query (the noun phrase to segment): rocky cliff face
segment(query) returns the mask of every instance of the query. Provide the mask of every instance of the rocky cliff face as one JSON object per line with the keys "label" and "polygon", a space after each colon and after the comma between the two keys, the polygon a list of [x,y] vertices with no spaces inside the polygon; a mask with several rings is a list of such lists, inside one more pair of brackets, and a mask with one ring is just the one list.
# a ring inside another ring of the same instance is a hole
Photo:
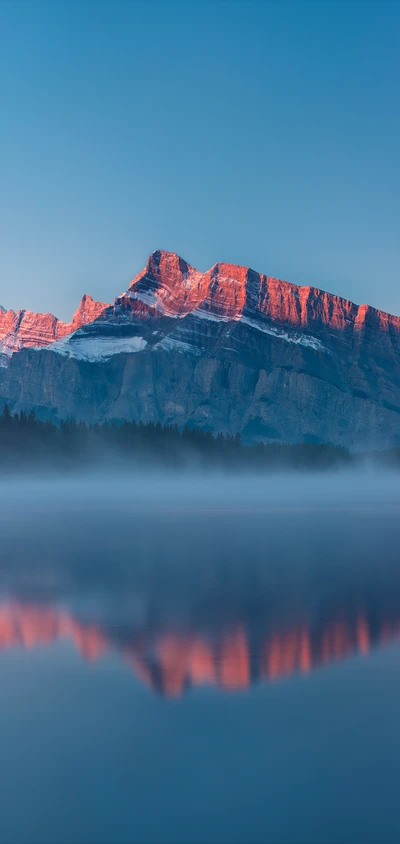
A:
{"label": "rocky cliff face", "polygon": [[297,286],[231,264],[217,264],[203,275],[174,253],[156,251],[125,293],[109,306],[84,298],[71,324],[65,325],[49,315],[19,317],[11,312],[0,313],[0,339],[7,364],[0,371],[0,403],[7,401],[13,410],[34,409],[42,415],[60,419],[70,414],[88,421],[131,419],[194,425],[233,433],[240,430],[246,440],[327,441],[363,449],[400,444],[400,319],[364,305],[359,306],[315,288]]}
{"label": "rocky cliff face", "polygon": [[70,323],[64,323],[50,313],[42,314],[34,313],[28,310],[21,310],[17,312],[0,308],[0,365],[6,366],[8,358],[23,348],[47,346],[56,340],[75,331],[84,325],[95,320],[107,305],[93,300],[91,296],[84,295]]}

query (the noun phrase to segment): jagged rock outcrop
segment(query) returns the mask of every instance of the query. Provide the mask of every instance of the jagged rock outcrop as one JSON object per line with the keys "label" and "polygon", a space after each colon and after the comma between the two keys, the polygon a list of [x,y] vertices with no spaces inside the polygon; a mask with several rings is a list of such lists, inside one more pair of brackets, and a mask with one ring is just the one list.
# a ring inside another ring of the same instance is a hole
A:
{"label": "jagged rock outcrop", "polygon": [[5,344],[4,337],[17,336],[14,352],[0,371],[0,403],[7,401],[13,410],[33,409],[42,415],[58,419],[70,415],[90,421],[130,419],[196,425],[216,431],[241,432],[245,440],[263,440],[331,442],[357,448],[385,447],[400,443],[400,318],[341,298],[312,287],[301,287],[230,264],[219,264],[202,274],[174,253],[158,251],[151,255],[144,270],[136,276],[125,293],[108,306],[85,298],[69,326],[50,316],[21,318],[18,330],[13,328],[14,312],[0,313],[0,343]]}
{"label": "jagged rock outcrop", "polygon": [[24,348],[46,346],[63,337],[75,331],[84,325],[95,320],[104,309],[108,306],[104,303],[94,301],[91,296],[85,294],[82,298],[79,306],[70,323],[65,323],[58,319],[50,313],[42,314],[35,313],[28,310],[21,310],[17,312],[0,307],[0,365],[5,366],[9,357],[14,353]]}

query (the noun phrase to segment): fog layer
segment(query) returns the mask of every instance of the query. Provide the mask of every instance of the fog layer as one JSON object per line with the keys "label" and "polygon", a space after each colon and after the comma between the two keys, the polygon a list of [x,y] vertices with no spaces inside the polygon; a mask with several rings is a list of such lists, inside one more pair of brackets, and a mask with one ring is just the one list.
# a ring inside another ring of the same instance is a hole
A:
{"label": "fog layer", "polygon": [[115,472],[57,475],[39,477],[29,474],[0,478],[0,523],[15,519],[23,530],[24,512],[41,509],[44,515],[60,508],[99,507],[107,506],[127,510],[155,509],[168,510],[172,508],[217,511],[235,509],[248,511],[311,510],[350,510],[369,509],[378,511],[400,507],[400,476],[397,472],[362,469],[328,473],[310,473],[288,472],[268,474],[181,472]]}

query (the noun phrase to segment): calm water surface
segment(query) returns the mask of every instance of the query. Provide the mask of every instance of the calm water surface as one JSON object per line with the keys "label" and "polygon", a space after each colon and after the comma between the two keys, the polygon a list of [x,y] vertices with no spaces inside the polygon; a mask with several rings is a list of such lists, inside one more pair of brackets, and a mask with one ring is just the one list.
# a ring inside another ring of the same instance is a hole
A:
{"label": "calm water surface", "polygon": [[395,482],[386,493],[359,485],[357,497],[350,497],[347,482],[333,498],[317,486],[303,494],[300,482],[291,500],[283,484],[276,495],[233,495],[230,482],[219,501],[198,495],[166,496],[155,481],[145,491],[124,482],[117,494],[96,482],[93,488],[12,484],[0,493],[0,747],[0,840],[6,844],[109,844],[130,842],[232,844],[270,841],[277,844],[400,841],[398,782],[400,771],[400,634],[399,495]]}

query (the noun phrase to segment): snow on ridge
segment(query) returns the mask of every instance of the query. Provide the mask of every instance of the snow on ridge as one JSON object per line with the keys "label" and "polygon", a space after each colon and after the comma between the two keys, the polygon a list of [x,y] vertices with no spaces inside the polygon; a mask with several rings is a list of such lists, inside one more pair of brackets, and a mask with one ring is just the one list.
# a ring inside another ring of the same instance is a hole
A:
{"label": "snow on ridge", "polygon": [[140,292],[128,290],[126,293],[122,294],[122,297],[138,300],[152,307],[158,308],[159,303],[154,291],[140,291]]}
{"label": "snow on ridge", "polygon": [[262,332],[291,343],[302,345],[306,347],[314,349],[316,351],[324,351],[330,354],[329,349],[323,345],[319,339],[314,336],[295,331],[289,332],[284,329],[244,316],[241,312],[232,317],[222,316],[209,312],[199,307],[193,311],[191,315],[200,319],[223,323],[232,322],[241,323]]}
{"label": "snow on ridge", "polygon": [[134,291],[134,289],[128,291],[127,295],[131,298],[136,299],[155,309],[164,316],[180,319],[191,316],[197,319],[220,323],[240,322],[247,325],[252,328],[280,339],[318,351],[324,351],[330,354],[330,351],[315,337],[295,330],[289,331],[283,329],[245,316],[240,312],[232,316],[226,315],[221,315],[205,309],[201,304],[192,310],[180,312],[166,307],[154,291]]}
{"label": "snow on ridge", "polygon": [[16,332],[10,332],[4,336],[0,342],[0,355],[10,358],[15,351],[19,351],[22,347],[22,344],[20,340],[18,340]]}
{"label": "snow on ridge", "polygon": [[160,349],[168,351],[177,351],[183,353],[189,353],[199,355],[201,355],[202,351],[201,349],[197,349],[190,344],[183,341],[177,340],[169,336],[166,336],[153,347],[153,351],[156,351]]}
{"label": "snow on ridge", "polygon": [[[222,315],[206,310],[203,303],[190,311],[178,314],[165,308],[163,303],[153,291],[143,291],[137,292],[129,291],[129,296],[140,300],[157,310],[164,315],[182,319],[187,316],[200,321],[208,321],[234,327],[240,323],[270,336],[314,350],[331,354],[330,350],[322,344],[318,338],[298,330],[272,324],[258,315],[256,311],[246,309],[249,316],[240,312],[232,316]],[[108,336],[88,333],[87,328],[82,328],[57,340],[48,342],[44,345],[31,345],[37,350],[44,348],[66,357],[89,362],[104,361],[117,354],[124,353],[128,354],[140,352],[147,347],[147,341],[141,336],[122,337],[118,336]],[[167,334],[153,346],[154,350],[176,351],[199,356],[206,351],[196,343],[186,342],[191,340],[192,325],[188,322],[179,325],[179,332],[185,336],[185,340],[175,339]],[[23,344],[14,331],[0,338],[0,367],[6,367],[9,359]],[[194,333],[201,331],[199,324]],[[188,330],[183,330],[186,325]]]}
{"label": "snow on ridge", "polygon": [[238,321],[262,332],[286,341],[289,342],[311,348],[317,351],[324,351],[330,354],[330,350],[321,343],[319,339],[313,336],[297,332],[289,333],[283,329],[268,325],[261,324],[247,317],[242,316]]}
{"label": "snow on ridge", "polygon": [[140,291],[128,290],[125,296],[131,299],[137,300],[156,310],[164,316],[176,318],[184,318],[191,311],[182,312],[166,307],[159,297],[152,291]]}
{"label": "snow on ridge", "polygon": [[104,361],[117,354],[124,353],[135,353],[143,350],[147,344],[143,337],[136,336],[128,337],[99,337],[87,335],[80,335],[76,332],[42,348],[53,351],[63,356],[70,357],[74,359],[90,362]]}
{"label": "snow on ridge", "polygon": [[190,315],[196,318],[212,321],[219,322],[227,322],[240,319],[240,315],[233,317],[226,316],[215,314],[211,312],[200,307],[198,307],[192,311]]}

